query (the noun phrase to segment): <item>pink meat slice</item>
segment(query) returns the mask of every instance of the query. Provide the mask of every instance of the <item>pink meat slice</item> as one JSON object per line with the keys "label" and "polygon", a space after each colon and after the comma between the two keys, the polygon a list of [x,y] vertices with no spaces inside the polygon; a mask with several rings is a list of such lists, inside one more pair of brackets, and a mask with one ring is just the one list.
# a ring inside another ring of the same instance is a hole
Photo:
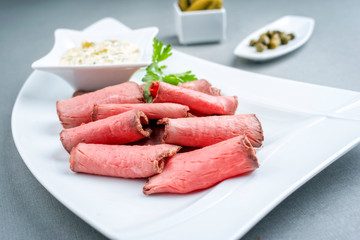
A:
{"label": "pink meat slice", "polygon": [[246,135],[250,142],[255,147],[260,147],[264,139],[262,127],[260,122],[255,114],[242,114],[240,115],[218,116],[212,116],[193,118],[186,118],[170,119],[166,118],[158,121],[159,124],[165,124],[165,133],[163,137],[163,142],[165,143],[176,144],[184,146],[202,147],[214,144],[239,135]]}
{"label": "pink meat slice", "polygon": [[210,95],[217,96],[221,96],[220,90],[212,86],[208,81],[204,79],[200,79],[200,80],[193,81],[180,84],[177,86],[189,89],[194,90],[205,93]]}
{"label": "pink meat slice", "polygon": [[79,90],[77,90],[73,93],[72,97],[74,97],[79,96],[87,93],[90,93],[85,91]]}
{"label": "pink meat slice", "polygon": [[136,141],[150,136],[151,130],[149,129],[143,129],[142,124],[148,124],[148,120],[146,116],[142,111],[132,110],[127,112],[94,122],[92,122],[76,127],[62,130],[60,134],[60,139],[65,149],[70,152],[73,147],[80,143],[116,144],[123,144]]}
{"label": "pink meat slice", "polygon": [[150,86],[150,91],[153,98],[153,103],[161,103],[166,102],[177,103],[185,105],[189,107],[191,112],[207,115],[217,114],[222,115],[233,115],[237,109],[238,101],[236,96],[213,96],[197,91],[172,85],[164,82],[153,82]]}
{"label": "pink meat slice", "polygon": [[143,103],[144,101],[143,94],[142,90],[137,83],[133,82],[126,82],[121,84],[104,88],[94,92],[87,93],[65,100],[58,101],[56,104],[58,116],[64,128],[70,128],[78,126],[83,123],[91,122],[91,116],[94,104],[122,103]]}
{"label": "pink meat slice", "polygon": [[186,193],[202,189],[208,188],[226,179],[240,175],[254,170],[259,167],[255,153],[255,151],[245,135],[238,136],[204,148],[184,153],[179,153],[168,159],[163,172],[161,174],[151,177],[147,182],[143,189],[143,193],[147,195],[157,193]]}
{"label": "pink meat slice", "polygon": [[180,104],[170,103],[144,103],[142,104],[112,104],[94,105],[92,116],[92,120],[94,121],[102,119],[128,111],[134,109],[144,112],[146,116],[150,119],[159,119],[167,117],[170,118],[180,118],[188,116],[189,107]]}
{"label": "pink meat slice", "polygon": [[166,158],[172,156],[182,148],[174,145],[164,144],[149,146],[137,146],[117,145],[89,144],[81,143],[72,149],[70,159],[70,168],[75,172],[87,173],[92,174],[116,177],[129,178],[142,178],[149,177],[162,172]]}
{"label": "pink meat slice", "polygon": [[156,126],[151,126],[152,131],[150,137],[148,138],[144,138],[138,141],[131,143],[133,145],[154,145],[161,144],[163,143],[164,133],[164,128],[163,126],[155,125]]}

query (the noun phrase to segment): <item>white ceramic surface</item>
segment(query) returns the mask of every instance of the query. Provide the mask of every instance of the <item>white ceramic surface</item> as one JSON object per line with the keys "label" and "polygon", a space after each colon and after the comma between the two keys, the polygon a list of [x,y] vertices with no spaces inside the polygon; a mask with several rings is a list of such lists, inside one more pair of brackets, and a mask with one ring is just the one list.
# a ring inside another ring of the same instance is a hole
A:
{"label": "white ceramic surface", "polygon": [[[308,41],[312,34],[314,27],[315,23],[314,19],[308,17],[294,16],[285,16],[257,30],[249,35],[239,43],[234,51],[234,55],[247,59],[257,61],[262,61],[269,60],[274,58],[279,57],[292,51],[300,47]],[[257,40],[261,34],[269,30],[278,30],[283,31],[287,33],[294,33],[296,38],[292,40],[286,45],[280,45],[278,48],[266,50],[262,52],[257,52],[255,47],[248,46],[252,39]]]}
{"label": "white ceramic surface", "polygon": [[[224,181],[210,189],[190,194],[182,195],[167,194],[150,196],[143,195],[141,190],[146,180],[132,180],[73,173],[69,168],[69,155],[63,148],[59,139],[59,133],[62,129],[56,114],[55,104],[57,100],[71,97],[73,89],[58,77],[48,73],[36,71],[30,75],[19,94],[12,113],[12,130],[15,143],[19,152],[29,169],[44,187],[69,209],[106,236],[113,239],[210,239],[238,239],[271,210],[291,193],[323,169],[357,144],[360,140],[360,93],[286,80],[247,72],[213,63],[175,51],[166,63],[171,71],[179,72],[190,69],[200,78],[205,78],[227,95],[237,95],[239,99],[239,108],[237,113],[256,113],[263,125],[265,137],[264,147],[256,152],[261,167],[249,175],[234,178]],[[133,76],[132,80],[139,82],[142,74],[138,73]]]}
{"label": "white ceramic surface", "polygon": [[217,42],[226,39],[226,11],[223,7],[222,9],[208,10],[194,11],[182,12],[178,5],[175,1],[174,5],[175,27],[178,37],[180,44],[191,44],[211,42]]}
{"label": "white ceramic surface", "polygon": [[[158,32],[158,27],[151,27],[135,30],[131,30],[126,27],[122,28],[123,25],[118,23],[115,19],[110,18],[106,18],[94,24],[94,28],[88,28],[82,31],[78,31],[67,29],[57,29],[55,32],[55,42],[53,48],[47,55],[36,61],[32,64],[32,68],[56,74],[64,79],[72,86],[76,89],[88,91],[94,90],[128,81],[132,74],[141,67],[143,67],[151,63],[152,51],[152,41]],[[81,42],[85,40],[92,42],[99,42],[105,40],[110,40],[129,41],[138,45],[140,50],[140,55],[138,61],[134,63],[108,64],[68,66],[62,66],[58,64],[62,55],[70,48],[81,46]],[[106,24],[109,28],[102,28],[96,27]]]}

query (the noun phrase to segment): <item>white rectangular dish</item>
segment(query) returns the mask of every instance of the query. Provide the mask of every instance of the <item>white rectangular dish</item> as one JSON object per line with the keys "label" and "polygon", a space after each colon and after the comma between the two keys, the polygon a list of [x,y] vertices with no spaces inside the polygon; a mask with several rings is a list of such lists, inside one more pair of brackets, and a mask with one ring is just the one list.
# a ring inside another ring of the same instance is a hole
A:
{"label": "white rectangular dish", "polygon": [[[239,57],[255,61],[264,61],[276,58],[291,52],[299,48],[307,42],[311,36],[313,32],[315,24],[315,20],[313,18],[298,16],[293,16],[289,15],[281,18],[262,27],[249,35],[240,42],[234,50],[234,54]],[[251,40],[257,40],[261,34],[269,31],[278,30],[288,33],[292,33],[295,35],[295,39],[290,41],[285,45],[281,45],[275,49],[268,49],[262,52],[257,52],[255,46],[251,47],[249,44]]]}
{"label": "white rectangular dish", "polygon": [[[15,143],[22,158],[32,173],[45,188],[68,208],[107,237],[116,239],[238,239],[270,211],[296,189],[353,147],[360,141],[360,93],[296,82],[247,72],[213,63],[184,54],[174,50],[173,56],[166,63],[171,71],[179,72],[191,69],[199,78],[205,78],[228,95],[237,95],[239,99],[238,113],[256,113],[263,125],[265,138],[264,146],[257,153],[260,165],[259,169],[249,175],[229,179],[207,190],[184,195],[165,194],[150,196],[143,195],[142,190],[145,180],[132,180],[73,173],[69,168],[69,155],[62,147],[59,137],[61,126],[57,117],[55,104],[57,100],[71,97],[74,90],[57,76],[48,73],[36,71],[30,75],[19,94],[12,113],[12,130]],[[107,29],[107,25],[95,24],[89,27]],[[142,75],[136,73],[131,80],[139,82]],[[124,25],[117,23],[120,29]]]}

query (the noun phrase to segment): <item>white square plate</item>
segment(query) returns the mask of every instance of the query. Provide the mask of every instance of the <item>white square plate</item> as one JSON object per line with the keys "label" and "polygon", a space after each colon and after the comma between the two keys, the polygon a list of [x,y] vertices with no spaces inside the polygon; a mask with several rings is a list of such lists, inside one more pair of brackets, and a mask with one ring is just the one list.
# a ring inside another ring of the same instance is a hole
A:
{"label": "white square plate", "polygon": [[[198,77],[205,78],[228,95],[237,95],[239,99],[238,113],[256,113],[263,125],[265,137],[264,147],[257,152],[260,168],[248,175],[225,180],[211,189],[183,195],[166,194],[150,196],[143,195],[142,190],[145,180],[132,180],[73,173],[69,168],[69,155],[63,148],[59,139],[61,128],[56,112],[55,104],[57,100],[71,97],[73,90],[61,79],[48,73],[36,71],[30,75],[19,94],[14,107],[12,117],[12,130],[16,146],[26,165],[44,187],[69,209],[109,238],[120,239],[238,239],[271,210],[291,193],[323,169],[357,144],[360,140],[360,93],[296,82],[247,72],[213,63],[175,51],[167,63],[169,71],[180,72],[191,68]],[[87,29],[99,28],[111,30],[108,26],[95,24]],[[134,75],[133,80],[140,81],[140,75]],[[117,23],[117,27],[122,28],[123,24]]]}

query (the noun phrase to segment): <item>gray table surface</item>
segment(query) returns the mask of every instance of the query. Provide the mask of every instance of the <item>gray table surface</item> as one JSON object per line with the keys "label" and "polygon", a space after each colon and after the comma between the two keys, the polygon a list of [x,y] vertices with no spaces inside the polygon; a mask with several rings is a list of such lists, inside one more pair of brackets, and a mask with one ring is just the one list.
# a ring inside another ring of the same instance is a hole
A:
{"label": "gray table surface", "polygon": [[[212,61],[237,68],[298,81],[360,91],[360,53],[359,49],[360,35],[360,24],[358,12],[360,8],[360,0],[349,1],[278,0],[236,1],[224,0],[228,16],[228,24],[227,39],[221,43],[190,46],[180,46],[175,35],[172,7],[173,1],[159,0],[137,1],[98,1],[94,0],[80,1],[34,1],[0,1],[0,52],[1,56],[0,121],[0,239],[103,239],[103,236],[75,215],[49,194],[33,176],[22,161],[13,142],[11,130],[11,112],[17,95],[21,87],[31,72],[31,63],[49,51],[53,43],[53,31],[57,28],[81,29],[104,17],[110,16],[116,18],[132,28],[151,26],[159,26],[159,39],[174,46],[178,50]],[[242,238],[247,240],[254,239],[360,239],[360,161],[360,146],[357,146],[304,185],[275,208]],[[315,31],[309,42],[300,49],[284,57],[266,63],[256,63],[236,58],[232,53],[238,42],[248,34],[271,21],[288,14],[314,17],[316,21]]]}

